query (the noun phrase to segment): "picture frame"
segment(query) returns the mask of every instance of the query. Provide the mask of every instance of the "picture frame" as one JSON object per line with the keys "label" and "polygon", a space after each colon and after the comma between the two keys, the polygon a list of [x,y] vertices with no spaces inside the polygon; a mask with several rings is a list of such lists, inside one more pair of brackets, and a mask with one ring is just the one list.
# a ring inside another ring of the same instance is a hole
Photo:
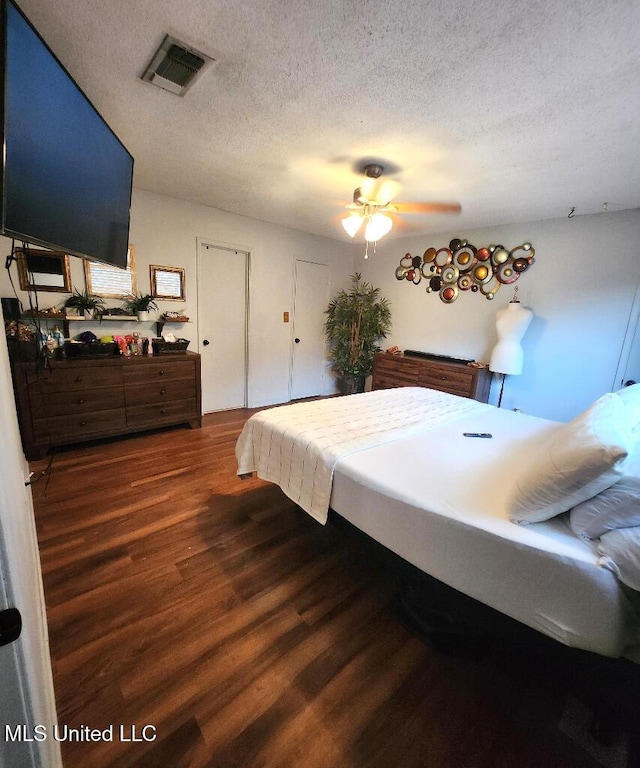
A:
{"label": "picture frame", "polygon": [[131,243],[128,247],[127,260],[127,268],[123,269],[85,259],[83,264],[84,268],[86,289],[89,294],[109,299],[129,299],[137,293],[137,285],[135,255],[135,248]]}
{"label": "picture frame", "polygon": [[171,301],[185,301],[186,296],[185,285],[185,269],[178,267],[172,267],[156,265],[150,265],[150,273],[151,295],[157,299]]}
{"label": "picture frame", "polygon": [[69,255],[61,251],[50,251],[29,248],[15,249],[20,287],[23,291],[56,292],[66,293],[71,292],[72,288],[69,259]]}

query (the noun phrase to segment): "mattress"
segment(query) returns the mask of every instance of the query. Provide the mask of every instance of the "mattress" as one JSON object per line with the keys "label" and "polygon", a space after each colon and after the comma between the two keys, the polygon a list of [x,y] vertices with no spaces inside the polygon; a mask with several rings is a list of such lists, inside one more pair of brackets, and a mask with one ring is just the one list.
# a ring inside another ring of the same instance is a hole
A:
{"label": "mattress", "polygon": [[424,388],[409,387],[400,389],[369,392],[346,397],[324,399],[267,409],[254,414],[246,423],[236,445],[239,475],[256,472],[260,478],[279,484],[284,493],[319,522],[326,523],[334,468],[341,457],[412,434],[421,433],[454,422],[464,415],[486,407],[473,400]]}
{"label": "mattress", "polygon": [[[558,423],[484,405],[451,423],[341,457],[335,465],[330,505],[338,514],[418,568],[450,586],[567,645],[612,657],[625,656],[636,659],[640,642],[640,622],[628,594],[611,571],[599,566],[595,547],[575,537],[564,516],[522,527],[507,520],[507,501],[512,478],[534,444],[560,427]],[[492,433],[491,439],[463,436],[464,431]]]}

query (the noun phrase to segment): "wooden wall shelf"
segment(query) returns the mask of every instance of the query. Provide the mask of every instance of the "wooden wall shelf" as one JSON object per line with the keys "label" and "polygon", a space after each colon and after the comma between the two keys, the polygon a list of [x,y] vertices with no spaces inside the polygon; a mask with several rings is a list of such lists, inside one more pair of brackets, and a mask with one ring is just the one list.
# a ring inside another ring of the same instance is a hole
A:
{"label": "wooden wall shelf", "polygon": [[[70,322],[101,322],[98,319],[75,315],[55,315],[44,313],[26,312],[23,316],[32,319],[46,320],[55,323],[62,324],[63,334],[65,338],[70,338]],[[106,314],[102,316],[102,321],[133,322],[155,322],[157,338],[161,336],[165,324],[185,324],[192,321],[168,319],[163,318],[158,320],[139,321],[136,315],[110,315]]]}

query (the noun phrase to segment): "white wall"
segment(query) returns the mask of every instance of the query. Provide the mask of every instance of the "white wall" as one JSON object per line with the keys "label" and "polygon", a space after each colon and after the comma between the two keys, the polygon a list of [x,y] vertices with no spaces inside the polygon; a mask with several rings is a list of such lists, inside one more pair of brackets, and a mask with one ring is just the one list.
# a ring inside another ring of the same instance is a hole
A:
{"label": "white wall", "polygon": [[[523,341],[525,359],[523,375],[507,377],[502,407],[518,408],[530,414],[558,420],[569,420],[597,397],[612,388],[636,287],[640,282],[640,211],[635,210],[463,231],[453,226],[448,234],[406,238],[378,243],[376,254],[365,261],[359,255],[354,268],[379,287],[392,304],[393,330],[383,344],[478,359],[487,363],[496,340],[494,320],[496,312],[511,300],[514,286],[503,286],[492,302],[478,293],[462,292],[453,304],[444,304],[436,294],[426,294],[424,280],[419,286],[395,279],[394,272],[406,251],[419,256],[429,247],[445,247],[453,237],[465,238],[478,247],[499,243],[510,249],[529,240],[536,250],[536,262],[517,282],[521,302],[536,313]],[[496,386],[491,397],[495,403]]]}
{"label": "white wall", "polygon": [[[361,243],[339,242],[139,190],[134,190],[130,241],[136,246],[139,291],[149,291],[149,264],[186,267],[186,309],[193,322],[179,329],[197,350],[196,275],[197,238],[239,246],[252,252],[251,279],[249,405],[258,406],[287,401],[289,390],[292,323],[282,323],[282,312],[292,312],[294,261],[299,257],[331,266],[331,294],[349,283],[349,275],[358,270],[380,287],[392,304],[393,330],[384,344],[473,358],[487,362],[496,339],[494,321],[496,311],[506,305],[513,295],[512,287],[504,286],[493,301],[465,292],[450,306],[425,291],[425,282],[418,286],[395,280],[394,271],[404,253],[422,254],[428,246],[443,247],[454,237],[464,237],[477,246],[500,243],[509,249],[529,240],[536,248],[536,263],[518,281],[520,301],[536,313],[524,339],[525,364],[522,376],[507,378],[502,406],[549,418],[567,420],[612,387],[636,287],[640,284],[640,210],[609,213],[464,231],[453,227],[449,233],[379,242],[376,254],[363,261]],[[104,323],[91,329],[98,333],[132,332],[131,324]],[[71,258],[73,286],[85,288],[81,260]],[[65,294],[41,293],[40,306],[62,303]],[[2,269],[0,296],[13,295],[6,274]],[[163,302],[160,309],[182,308],[177,302]],[[151,336],[154,326],[141,324],[138,330]],[[72,327],[72,333],[90,326]],[[8,254],[8,241],[2,241]]]}
{"label": "white wall", "polygon": [[[283,311],[293,311],[294,260],[303,259],[329,265],[331,270],[331,294],[346,284],[353,269],[353,249],[350,241],[343,243],[262,222],[238,215],[135,189],[132,202],[130,241],[135,246],[138,292],[150,292],[149,264],[184,267],[186,271],[186,303],[158,302],[160,310],[184,310],[192,320],[191,324],[177,327],[180,334],[191,340],[190,349],[197,350],[198,330],[197,321],[196,260],[198,238],[217,244],[229,244],[250,251],[249,385],[248,390],[249,406],[253,407],[288,401],[289,394],[290,364],[293,323],[283,323]],[[90,329],[98,335],[133,332],[132,324],[105,321],[101,324],[79,323],[71,327],[71,335]],[[71,258],[72,285],[83,290],[85,285],[81,259]],[[66,294],[40,293],[39,300],[41,308],[62,303]],[[6,273],[3,269],[0,281],[0,296],[13,295]],[[136,324],[136,329],[143,335],[154,335],[154,323]],[[327,380],[326,393],[333,391],[333,380]],[[14,281],[18,287],[17,272],[14,267]],[[9,252],[9,241],[4,240],[5,250]],[[21,300],[26,295],[17,290]],[[117,306],[120,302],[108,302]]]}

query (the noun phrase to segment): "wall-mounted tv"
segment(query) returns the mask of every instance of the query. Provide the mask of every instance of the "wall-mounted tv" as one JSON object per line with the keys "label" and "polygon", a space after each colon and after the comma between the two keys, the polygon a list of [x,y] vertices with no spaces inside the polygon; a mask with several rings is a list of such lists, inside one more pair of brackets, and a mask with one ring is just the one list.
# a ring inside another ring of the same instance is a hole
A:
{"label": "wall-mounted tv", "polygon": [[4,147],[2,169],[0,233],[25,242],[126,268],[133,166],[133,158],[18,7],[10,0],[0,0],[2,13],[0,72],[4,90],[2,122]]}

